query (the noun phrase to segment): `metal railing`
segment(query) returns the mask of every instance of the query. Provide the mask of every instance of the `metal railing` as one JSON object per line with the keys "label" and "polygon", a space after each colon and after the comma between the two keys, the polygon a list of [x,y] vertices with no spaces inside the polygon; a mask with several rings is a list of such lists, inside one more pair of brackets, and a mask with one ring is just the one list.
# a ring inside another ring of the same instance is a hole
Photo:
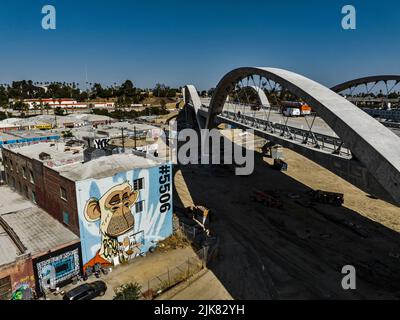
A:
{"label": "metal railing", "polygon": [[142,294],[145,299],[153,299],[162,293],[184,281],[190,280],[191,277],[206,267],[202,257],[204,250],[202,247],[197,253],[197,257],[192,257],[187,259],[183,262],[176,266],[172,268],[167,268],[167,271],[158,275],[155,277],[147,281],[147,283],[144,288],[142,286]]}
{"label": "metal railing", "polygon": [[[219,239],[215,237],[209,237],[207,238],[213,241],[205,241],[199,250],[196,251],[196,256],[188,258],[183,262],[172,268],[166,268],[168,270],[147,281],[147,284],[142,289],[142,294],[145,299],[153,299],[162,293],[182,282],[187,281],[190,286],[190,280],[192,276],[196,274],[207,266],[207,264],[215,258],[217,254],[219,245]],[[196,225],[191,226],[181,222],[175,226],[187,237],[189,241],[195,242],[198,236],[202,234],[204,235],[204,231]],[[174,230],[175,232],[179,230]]]}
{"label": "metal railing", "polygon": [[233,112],[224,110],[219,117],[235,121],[249,127],[253,128],[287,139],[300,142],[300,143],[310,145],[315,148],[326,150],[338,155],[349,157],[351,156],[350,150],[343,141],[339,138],[334,137],[291,126],[245,115],[239,115]]}

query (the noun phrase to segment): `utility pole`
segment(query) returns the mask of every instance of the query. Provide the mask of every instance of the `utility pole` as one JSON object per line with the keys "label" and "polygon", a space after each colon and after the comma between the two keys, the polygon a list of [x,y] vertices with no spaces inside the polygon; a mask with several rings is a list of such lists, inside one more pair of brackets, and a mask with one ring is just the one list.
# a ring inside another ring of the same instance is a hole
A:
{"label": "utility pole", "polygon": [[136,150],[137,149],[136,134],[136,126],[134,126],[134,149]]}
{"label": "utility pole", "polygon": [[126,128],[122,127],[121,129],[122,133],[122,145],[123,153],[125,153],[125,149],[124,134],[124,129]]}

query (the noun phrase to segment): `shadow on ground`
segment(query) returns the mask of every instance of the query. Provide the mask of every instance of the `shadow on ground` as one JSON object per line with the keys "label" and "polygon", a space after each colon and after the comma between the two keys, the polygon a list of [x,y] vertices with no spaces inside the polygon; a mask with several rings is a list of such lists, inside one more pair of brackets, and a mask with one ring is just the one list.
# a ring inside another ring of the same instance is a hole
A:
{"label": "shadow on ground", "polygon": [[[308,187],[270,166],[256,153],[254,173],[250,176],[235,176],[231,170],[217,166],[206,166],[196,165],[176,166],[175,170],[181,170],[186,183],[195,204],[208,206],[214,214],[215,219],[212,224],[212,232],[220,237],[219,256],[209,267],[235,299],[400,299],[400,234],[345,207],[336,207],[320,204],[310,207],[303,206],[308,202]],[[250,200],[253,190],[275,190],[284,204],[283,209],[270,208]],[[343,275],[341,271],[344,265],[353,265],[356,269],[356,290],[344,290],[341,285]],[[183,206],[175,189],[174,203],[178,206]],[[291,199],[288,194],[298,194],[300,199]]]}

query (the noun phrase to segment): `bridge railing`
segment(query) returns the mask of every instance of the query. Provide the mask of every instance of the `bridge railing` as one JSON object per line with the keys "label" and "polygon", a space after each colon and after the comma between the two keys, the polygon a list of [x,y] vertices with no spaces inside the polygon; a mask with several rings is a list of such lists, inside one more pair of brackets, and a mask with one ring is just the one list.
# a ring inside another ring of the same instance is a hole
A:
{"label": "bridge railing", "polygon": [[390,110],[386,110],[367,108],[363,108],[363,111],[374,117],[377,117],[386,119],[391,120],[396,122],[400,122],[400,109]]}
{"label": "bridge railing", "polygon": [[351,156],[350,150],[342,140],[338,138],[294,127],[250,116],[236,113],[230,111],[224,110],[220,116],[220,117],[229,119],[243,124],[249,127],[268,132],[271,134],[299,142],[304,144],[311,145],[316,148],[329,151],[336,154],[348,157]]}

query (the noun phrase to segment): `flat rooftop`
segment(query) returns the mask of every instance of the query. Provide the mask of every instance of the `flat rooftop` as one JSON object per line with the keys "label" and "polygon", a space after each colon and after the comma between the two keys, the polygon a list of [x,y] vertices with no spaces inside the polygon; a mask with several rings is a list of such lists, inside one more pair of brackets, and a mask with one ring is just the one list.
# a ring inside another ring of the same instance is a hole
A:
{"label": "flat rooftop", "polygon": [[102,157],[83,163],[77,163],[59,168],[60,175],[61,175],[73,181],[77,181],[91,179],[99,179],[112,176],[120,172],[124,172],[138,168],[149,168],[160,165],[161,161],[157,161],[132,154],[125,153],[123,154],[116,154]]}
{"label": "flat rooftop", "polygon": [[[161,160],[146,158],[142,156],[129,153],[123,153],[100,157],[84,163],[83,153],[85,148],[83,144],[76,146],[69,146],[62,142],[44,142],[27,145],[20,145],[20,144],[5,146],[4,148],[11,150],[15,153],[20,154],[26,157],[40,161],[46,166],[58,172],[63,176],[70,180],[75,181],[85,180],[89,178],[98,179],[112,176],[120,172],[124,172],[138,168],[148,168],[158,166],[161,162]],[[51,159],[41,160],[39,155],[43,153],[48,154]]]}
{"label": "flat rooftop", "polygon": [[[20,144],[15,144],[7,146],[4,146],[4,148],[11,150],[15,153],[20,154],[28,158],[37,160],[42,162],[47,166],[52,168],[59,167],[64,165],[83,161],[83,153],[84,147],[83,143],[78,146],[74,146],[70,147],[63,142],[42,142],[38,143],[33,143],[28,145]],[[51,159],[41,160],[40,155],[44,153],[49,155]]]}
{"label": "flat rooftop", "polygon": [[84,114],[70,114],[65,116],[43,115],[39,115],[31,118],[29,119],[34,119],[35,121],[53,124],[57,121],[57,125],[61,125],[73,123],[83,125],[87,123],[99,121],[116,121],[110,117],[101,115],[89,114],[82,113]]}
{"label": "flat rooftop", "polygon": [[47,123],[43,121],[42,120],[42,119],[35,117],[32,117],[28,118],[7,118],[3,120],[0,121],[0,128],[17,127],[25,126],[29,126],[42,125]]}
{"label": "flat rooftop", "polygon": [[[0,189],[0,253],[0,265],[5,265],[11,263],[21,255],[29,253],[34,257],[79,241],[79,237],[69,230],[59,222],[43,210],[38,207],[7,186],[1,186]],[[18,237],[10,236],[10,231]],[[23,252],[21,249],[21,245],[26,248]]]}
{"label": "flat rooftop", "polygon": [[33,130],[13,130],[8,132],[0,132],[0,145],[4,144],[28,142],[33,141],[45,140],[54,139],[60,139],[60,134],[56,132],[51,131]]}

